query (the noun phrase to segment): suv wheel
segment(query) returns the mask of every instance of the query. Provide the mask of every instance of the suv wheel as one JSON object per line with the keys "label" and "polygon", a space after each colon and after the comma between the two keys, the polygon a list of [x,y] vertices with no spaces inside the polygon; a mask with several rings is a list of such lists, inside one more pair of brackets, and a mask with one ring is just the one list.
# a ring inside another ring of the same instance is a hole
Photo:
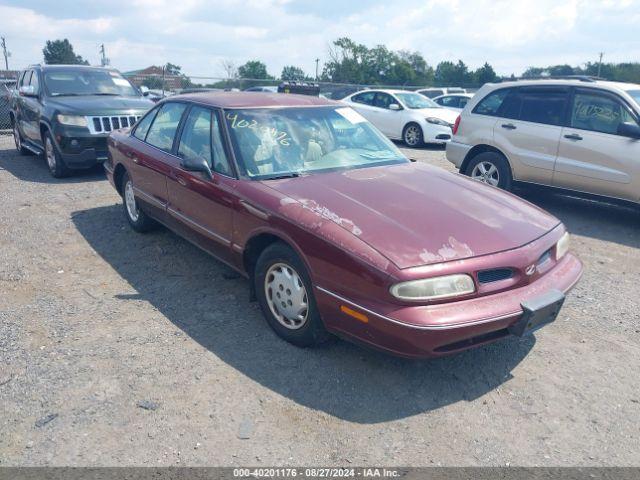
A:
{"label": "suv wheel", "polygon": [[406,125],[403,131],[403,140],[406,145],[410,147],[418,147],[423,145],[423,132],[421,128],[417,123],[411,123]]}
{"label": "suv wheel", "polygon": [[62,178],[68,176],[70,172],[62,159],[60,154],[58,151],[50,132],[46,131],[44,135],[44,152],[47,165],[51,174],[55,178]]}
{"label": "suv wheel", "polygon": [[464,173],[473,179],[505,190],[510,190],[512,183],[512,176],[511,169],[506,159],[501,154],[494,152],[484,152],[474,157],[469,163]]}
{"label": "suv wheel", "polygon": [[266,248],[259,257],[255,268],[254,283],[258,301],[262,311],[272,329],[283,339],[299,347],[315,346],[327,340],[329,336],[320,317],[313,294],[312,285],[304,264],[293,250],[283,243],[277,242]]}
{"label": "suv wheel", "polygon": [[32,155],[31,151],[23,146],[22,141],[21,133],[20,133],[17,121],[14,120],[13,127],[13,132],[16,149],[21,155]]}

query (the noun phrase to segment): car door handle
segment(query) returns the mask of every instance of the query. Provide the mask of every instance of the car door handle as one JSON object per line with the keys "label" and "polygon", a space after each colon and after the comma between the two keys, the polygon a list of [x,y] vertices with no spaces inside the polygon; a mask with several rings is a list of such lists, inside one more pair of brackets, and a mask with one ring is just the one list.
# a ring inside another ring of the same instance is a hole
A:
{"label": "car door handle", "polygon": [[183,177],[179,175],[177,175],[176,178],[177,182],[184,187],[187,187],[188,183],[187,180]]}
{"label": "car door handle", "polygon": [[516,126],[510,123],[506,124],[502,124],[501,127],[508,130],[513,130],[517,128]]}
{"label": "car door handle", "polygon": [[583,137],[577,134],[569,134],[563,136],[568,139],[573,140],[579,141],[583,139]]}

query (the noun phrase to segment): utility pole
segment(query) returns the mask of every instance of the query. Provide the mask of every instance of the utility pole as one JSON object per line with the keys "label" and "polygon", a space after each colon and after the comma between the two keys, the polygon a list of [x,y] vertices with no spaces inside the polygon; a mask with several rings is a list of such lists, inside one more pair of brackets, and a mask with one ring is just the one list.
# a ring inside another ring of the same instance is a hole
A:
{"label": "utility pole", "polygon": [[101,66],[104,67],[108,65],[109,65],[110,62],[106,55],[104,44],[101,44],[100,46],[101,62]]}
{"label": "utility pole", "polygon": [[319,58],[316,58],[315,61],[316,66],[315,69],[315,77],[316,83],[318,80],[318,72]]}
{"label": "utility pole", "polygon": [[0,37],[1,41],[0,45],[1,44],[3,52],[5,63],[5,70],[9,71],[8,60],[9,55],[10,57],[10,52],[7,51],[5,37]]}
{"label": "utility pole", "polygon": [[604,53],[605,52],[600,52],[599,54],[599,58],[598,71],[597,76],[600,77],[601,73],[602,61]]}

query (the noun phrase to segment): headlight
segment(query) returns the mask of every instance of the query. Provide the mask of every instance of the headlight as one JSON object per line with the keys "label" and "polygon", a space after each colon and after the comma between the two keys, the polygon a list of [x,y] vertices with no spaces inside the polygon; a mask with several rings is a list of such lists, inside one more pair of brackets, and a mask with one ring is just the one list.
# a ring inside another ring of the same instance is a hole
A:
{"label": "headlight", "polygon": [[393,285],[390,289],[390,293],[398,299],[415,301],[424,300],[433,300],[459,296],[469,294],[475,292],[475,287],[473,279],[469,275],[463,274],[450,275],[419,280],[403,282]]}
{"label": "headlight", "polygon": [[58,114],[57,117],[58,122],[65,125],[75,126],[82,127],[86,127],[87,123],[86,118],[82,116],[72,115],[66,115]]}
{"label": "headlight", "polygon": [[441,119],[433,117],[427,117],[426,120],[428,123],[440,125],[445,126],[452,126],[449,123]]}
{"label": "headlight", "polygon": [[556,260],[559,260],[568,252],[570,243],[570,237],[567,231],[556,244]]}

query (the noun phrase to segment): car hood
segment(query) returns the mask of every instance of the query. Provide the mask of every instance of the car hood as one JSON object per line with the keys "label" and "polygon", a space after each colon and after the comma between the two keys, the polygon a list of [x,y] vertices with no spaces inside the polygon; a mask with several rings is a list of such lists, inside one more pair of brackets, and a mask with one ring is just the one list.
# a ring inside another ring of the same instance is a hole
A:
{"label": "car hood", "polygon": [[454,124],[459,114],[458,112],[445,108],[425,108],[423,109],[412,110],[415,112],[418,112],[426,118],[429,117],[434,117],[445,121],[450,124]]}
{"label": "car hood", "polygon": [[429,165],[410,163],[399,165],[359,169],[341,172],[322,173],[288,179],[264,181],[269,186],[350,232],[375,249],[400,268],[406,268],[485,255],[523,246],[547,233],[561,223],[556,218],[527,202],[500,190]]}
{"label": "car hood", "polygon": [[101,96],[90,95],[86,96],[53,97],[49,100],[48,104],[64,113],[70,113],[82,115],[96,115],[116,113],[126,113],[130,112],[135,113],[148,110],[154,106],[154,103],[147,99],[142,97],[110,96]]}

